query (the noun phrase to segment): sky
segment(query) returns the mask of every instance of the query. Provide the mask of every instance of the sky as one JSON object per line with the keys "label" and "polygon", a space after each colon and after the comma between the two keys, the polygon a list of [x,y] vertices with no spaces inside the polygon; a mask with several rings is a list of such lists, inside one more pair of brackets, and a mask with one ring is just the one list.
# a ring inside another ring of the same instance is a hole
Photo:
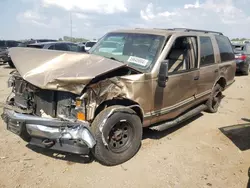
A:
{"label": "sky", "polygon": [[184,27],[188,28],[212,30],[223,32],[227,36],[231,38],[242,37],[250,38],[250,12],[249,10],[250,0],[14,0],[0,0],[0,23],[1,27],[0,34],[0,39],[14,39],[16,40],[34,38],[43,38],[58,39],[64,36],[70,36],[70,14],[72,18],[72,36],[90,39],[102,37],[107,32],[118,29],[131,28],[167,28]]}

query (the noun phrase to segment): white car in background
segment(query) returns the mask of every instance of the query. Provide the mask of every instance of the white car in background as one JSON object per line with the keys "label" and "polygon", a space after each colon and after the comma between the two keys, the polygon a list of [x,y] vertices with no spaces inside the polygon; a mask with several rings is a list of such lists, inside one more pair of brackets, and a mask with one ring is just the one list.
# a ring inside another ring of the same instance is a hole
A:
{"label": "white car in background", "polygon": [[86,52],[90,50],[96,43],[98,41],[88,41],[86,42],[84,47]]}

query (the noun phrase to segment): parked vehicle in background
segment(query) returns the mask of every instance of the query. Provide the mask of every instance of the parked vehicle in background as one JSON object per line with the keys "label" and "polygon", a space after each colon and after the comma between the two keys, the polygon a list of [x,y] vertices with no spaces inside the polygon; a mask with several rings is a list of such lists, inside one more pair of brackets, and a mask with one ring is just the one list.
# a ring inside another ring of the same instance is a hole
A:
{"label": "parked vehicle in background", "polygon": [[28,40],[19,44],[18,47],[25,47],[30,44],[38,43],[47,42],[56,42],[59,40],[49,39],[31,39],[29,40]]}
{"label": "parked vehicle in background", "polygon": [[[40,147],[78,154],[87,154],[91,152],[100,163],[107,165],[118,165],[132,158],[139,150],[142,138],[143,127],[147,127],[153,130],[162,131],[177,125],[205,110],[211,113],[216,113],[223,97],[223,91],[231,85],[234,81],[236,66],[233,49],[229,39],[220,32],[186,29],[132,29],[109,32],[86,54],[58,52],[52,52],[48,50],[41,50],[17,48],[12,48],[10,53],[17,70],[10,77],[8,84],[12,88],[12,92],[4,107],[2,118],[6,123],[8,129],[30,143]],[[117,45],[110,44],[106,41],[116,41]]]}
{"label": "parked vehicle in background", "polygon": [[19,41],[11,40],[0,40],[0,62],[6,63],[7,62],[11,61],[10,57],[8,55],[8,49],[12,47],[17,47],[20,43]]}
{"label": "parked vehicle in background", "polygon": [[57,50],[66,51],[79,52],[79,46],[76,44],[71,42],[67,42],[61,41],[59,42],[45,42],[29,44],[26,46],[29,47],[42,49]]}
{"label": "parked vehicle in background", "polygon": [[[58,50],[65,51],[80,52],[79,47],[77,44],[71,42],[67,42],[59,41],[61,42],[56,41],[58,42],[43,42],[39,43],[25,44],[27,45],[23,47],[34,48],[41,49]],[[15,68],[15,66],[11,60],[9,63],[9,65],[10,67]],[[19,45],[18,47],[20,47]]]}
{"label": "parked vehicle in background", "polygon": [[98,42],[96,41],[87,41],[84,46],[85,51],[87,52]]}
{"label": "parked vehicle in background", "polygon": [[85,47],[86,42],[80,42],[82,43],[78,43],[80,53],[81,52],[86,52]]}
{"label": "parked vehicle in background", "polygon": [[235,71],[242,73],[244,75],[249,75],[250,63],[250,43],[247,43],[243,44],[233,44],[234,53],[235,53],[236,64],[237,70]]}

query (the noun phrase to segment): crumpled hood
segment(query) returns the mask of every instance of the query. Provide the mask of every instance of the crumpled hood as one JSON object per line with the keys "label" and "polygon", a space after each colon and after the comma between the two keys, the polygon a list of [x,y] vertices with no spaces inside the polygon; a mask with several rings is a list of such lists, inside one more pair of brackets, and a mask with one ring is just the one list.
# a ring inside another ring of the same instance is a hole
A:
{"label": "crumpled hood", "polygon": [[68,91],[76,94],[80,94],[86,85],[94,78],[119,68],[125,66],[125,64],[110,59],[95,55],[82,53],[57,51],[41,49],[25,48],[16,47],[10,49],[9,53],[14,64],[17,70],[24,80],[42,89],[48,89],[55,90]]}

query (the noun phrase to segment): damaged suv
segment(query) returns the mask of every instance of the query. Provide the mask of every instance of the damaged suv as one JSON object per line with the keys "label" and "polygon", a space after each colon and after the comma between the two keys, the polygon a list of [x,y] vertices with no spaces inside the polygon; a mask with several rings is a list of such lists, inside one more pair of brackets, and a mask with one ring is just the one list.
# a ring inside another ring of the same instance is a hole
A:
{"label": "damaged suv", "polygon": [[[214,113],[218,110],[222,97],[222,93],[234,80],[236,67],[233,50],[228,38],[221,33],[208,31],[187,29],[135,29],[131,30],[120,30],[108,33],[86,54],[78,53],[25,48],[11,48],[10,54],[17,71],[12,72],[7,84],[13,89],[4,106],[2,117],[6,123],[8,129],[33,145],[50,149],[79,154],[87,154],[91,151],[99,162],[105,165],[115,165],[123,163],[133,157],[140,148],[142,137],[143,127],[148,127],[153,130],[162,131],[179,124],[205,110]],[[106,42],[113,42],[112,48],[107,49]]]}

